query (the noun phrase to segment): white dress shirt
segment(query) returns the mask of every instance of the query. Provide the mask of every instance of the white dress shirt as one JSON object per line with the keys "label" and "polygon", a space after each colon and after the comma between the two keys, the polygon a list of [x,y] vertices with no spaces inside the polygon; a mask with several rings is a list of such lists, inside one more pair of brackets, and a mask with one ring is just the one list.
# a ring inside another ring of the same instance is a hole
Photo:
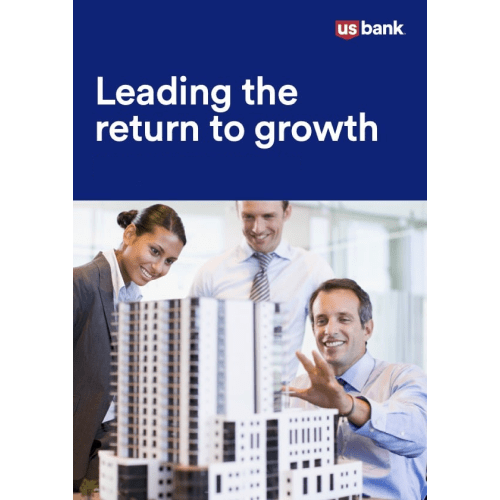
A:
{"label": "white dress shirt", "polygon": [[[302,347],[310,297],[320,284],[333,277],[333,270],[322,257],[304,249],[292,246],[283,239],[274,251],[275,255],[269,265],[267,272],[270,288],[270,302],[279,303],[282,316],[282,324],[283,338],[286,343],[285,364],[283,371],[284,382],[289,381],[297,374],[298,362],[294,352]],[[212,259],[203,265],[197,273],[190,290],[190,297],[212,297],[220,299],[244,299],[249,300],[251,288],[254,278],[260,267],[257,259],[253,257],[254,251],[244,238],[239,245]]]}
{"label": "white dress shirt", "polygon": [[[113,296],[114,310],[116,313],[119,302],[125,302],[140,301],[142,297],[141,291],[138,285],[131,281],[128,285],[125,285],[116,257],[114,249],[112,249],[101,253],[103,253],[110,266],[113,289]],[[113,400],[103,420],[104,423],[115,418],[115,409],[116,405]]]}

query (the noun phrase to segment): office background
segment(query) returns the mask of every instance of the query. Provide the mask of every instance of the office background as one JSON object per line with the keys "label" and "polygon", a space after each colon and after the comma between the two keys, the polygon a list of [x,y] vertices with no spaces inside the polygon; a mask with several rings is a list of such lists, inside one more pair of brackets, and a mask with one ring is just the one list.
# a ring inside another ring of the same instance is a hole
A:
{"label": "office background", "polygon": [[[336,277],[346,277],[354,279],[369,293],[373,303],[374,333],[369,342],[370,352],[376,357],[387,360],[414,363],[427,370],[426,327],[427,303],[426,264],[427,206],[425,201],[292,201],[292,217],[285,223],[283,235],[292,245],[306,248],[322,255],[331,264]],[[195,272],[205,261],[238,243],[243,238],[234,201],[159,201],[74,201],[73,265],[77,266],[89,261],[100,251],[119,247],[123,230],[115,223],[118,213],[125,210],[141,209],[157,202],[167,204],[176,210],[184,222],[188,243],[166,278],[151,283],[143,288],[144,300],[187,297]],[[315,346],[309,323],[302,351],[308,355]]]}

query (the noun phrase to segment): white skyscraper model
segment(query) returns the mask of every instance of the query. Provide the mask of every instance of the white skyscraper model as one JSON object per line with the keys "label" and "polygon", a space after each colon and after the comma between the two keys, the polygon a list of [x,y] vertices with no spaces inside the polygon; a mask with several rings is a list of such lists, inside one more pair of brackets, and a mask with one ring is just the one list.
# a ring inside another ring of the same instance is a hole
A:
{"label": "white skyscraper model", "polygon": [[286,349],[281,336],[279,306],[268,302],[226,301],[208,298],[182,299],[123,304],[119,308],[116,335],[112,343],[112,383],[117,399],[117,425],[114,451],[100,451],[100,474],[99,487],[101,500],[133,499],[138,500],[166,499],[255,500],[277,499],[346,500],[360,499],[362,494],[361,462],[335,463],[335,410],[282,410],[281,376],[282,354]]}

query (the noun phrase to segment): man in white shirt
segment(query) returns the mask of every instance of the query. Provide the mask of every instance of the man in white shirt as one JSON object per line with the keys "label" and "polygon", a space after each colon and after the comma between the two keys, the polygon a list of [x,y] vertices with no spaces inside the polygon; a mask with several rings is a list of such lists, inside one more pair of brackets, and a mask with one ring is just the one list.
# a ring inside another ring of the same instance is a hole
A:
{"label": "man in white shirt", "polygon": [[[221,299],[241,299],[268,300],[281,305],[283,339],[287,347],[285,355],[283,374],[283,381],[290,381],[296,374],[298,362],[294,352],[302,347],[308,308],[309,298],[315,289],[324,281],[333,277],[333,270],[321,256],[297,247],[293,247],[282,239],[283,226],[291,216],[292,208],[288,201],[237,201],[237,209],[244,237],[240,244],[205,263],[196,275],[190,291],[191,297],[213,297]],[[263,280],[266,284],[260,284],[260,290],[256,290],[257,273],[264,273]],[[260,259],[267,260],[264,270]]]}

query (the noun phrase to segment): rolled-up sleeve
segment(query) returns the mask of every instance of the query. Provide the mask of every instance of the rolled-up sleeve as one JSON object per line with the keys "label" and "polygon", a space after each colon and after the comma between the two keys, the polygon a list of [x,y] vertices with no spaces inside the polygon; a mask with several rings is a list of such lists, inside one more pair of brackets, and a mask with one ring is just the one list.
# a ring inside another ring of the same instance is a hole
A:
{"label": "rolled-up sleeve", "polygon": [[410,458],[417,457],[425,451],[427,446],[426,432],[427,418],[426,374],[416,366],[405,365],[396,372],[392,372],[388,381],[390,385],[390,395],[388,399],[381,401],[367,395],[360,397],[369,403],[371,407],[371,419],[359,428],[350,423],[351,430],[357,434],[371,439],[375,444],[393,453]]}

